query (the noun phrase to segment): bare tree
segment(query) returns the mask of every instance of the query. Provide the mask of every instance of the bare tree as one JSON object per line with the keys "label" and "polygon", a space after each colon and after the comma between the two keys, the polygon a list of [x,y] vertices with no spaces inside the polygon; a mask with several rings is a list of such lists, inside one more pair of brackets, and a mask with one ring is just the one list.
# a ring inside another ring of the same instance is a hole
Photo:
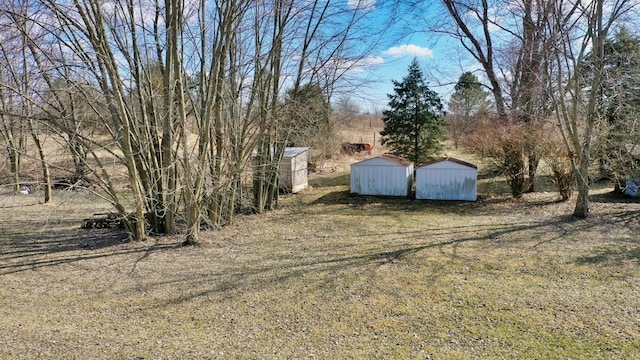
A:
{"label": "bare tree", "polygon": [[[315,1],[286,2],[274,1],[270,8],[274,9],[272,24],[256,21],[256,28],[272,28],[273,34],[269,36],[274,46],[265,53],[264,61],[258,66],[260,76],[253,77],[259,81],[253,89],[265,89],[272,94],[260,90],[257,102],[261,133],[257,157],[257,178],[262,179],[254,182],[255,208],[259,212],[277,205],[278,187],[277,169],[279,161],[291,134],[291,129],[297,125],[282,116],[292,112],[283,111],[280,97],[286,87],[288,94],[300,94],[304,86],[318,86],[322,91],[325,103],[330,104],[336,86],[349,82],[346,74],[362,60],[372,49],[381,33],[358,27],[366,20],[371,9],[363,2]],[[314,116],[319,116],[327,120],[315,136],[329,142],[333,137],[333,121],[330,113],[320,115],[314,112]],[[294,101],[289,101],[290,109],[295,112],[302,106],[296,106]],[[288,81],[273,78],[275,68],[278,75]],[[309,116],[309,111],[303,113],[297,112],[296,116]],[[324,107],[329,113],[330,107]],[[356,30],[364,30],[359,34]]]}
{"label": "bare tree", "polygon": [[[32,0],[32,9],[41,13],[40,17],[29,17],[27,22],[40,32],[23,31],[29,55],[34,61],[29,68],[38,74],[43,87],[38,98],[28,101],[41,112],[37,116],[65,135],[77,154],[77,170],[86,170],[100,191],[96,192],[112,203],[134,239],[143,240],[149,232],[169,233],[184,230],[186,244],[198,244],[202,228],[216,228],[231,223],[237,210],[242,206],[243,174],[249,165],[254,168],[252,209],[259,212],[274,208],[278,201],[278,166],[291,129],[282,107],[286,89],[299,87],[302,82],[313,81],[321,85],[327,98],[358,56],[348,46],[356,36],[352,29],[368,12],[369,8],[336,1],[295,1],[273,0],[258,2],[243,0],[164,1],[134,0],[107,2],[88,0],[61,2],[50,0]],[[126,173],[130,196],[122,197],[99,153],[106,152],[120,162]],[[98,119],[106,139],[94,139],[81,124],[90,116]],[[18,18],[6,23],[13,29],[20,29]],[[369,48],[361,42],[358,48],[361,54]],[[8,6],[0,9],[5,14],[13,13]]]}
{"label": "bare tree", "polygon": [[12,186],[15,194],[20,190],[20,180],[21,160],[25,151],[26,129],[25,123],[19,115],[21,108],[20,104],[23,87],[20,81],[20,77],[17,73],[16,66],[20,66],[21,47],[19,41],[19,30],[12,26],[12,17],[8,14],[3,14],[0,18],[2,29],[0,33],[0,59],[4,65],[0,69],[0,113],[2,129],[1,133],[5,143],[6,151],[9,161],[9,166],[12,177]]}
{"label": "bare tree", "polygon": [[[39,79],[36,78],[37,74],[33,74],[34,60],[29,53],[29,34],[36,32],[28,21],[29,15],[29,2],[14,2],[3,15],[7,18],[3,19],[16,26],[9,32],[13,37],[3,39],[0,50],[5,61],[5,67],[8,83],[3,84],[4,89],[0,91],[13,100],[14,107],[4,114],[5,117],[14,117],[14,123],[21,124],[29,133],[37,152],[37,161],[42,171],[42,183],[44,187],[44,203],[51,202],[51,184],[49,172],[49,166],[46,160],[42,142],[34,119],[34,107],[31,99],[35,97]],[[14,190],[18,185],[19,161],[22,151],[14,147],[13,127],[5,122],[6,138],[13,150],[10,150],[15,183]]]}
{"label": "bare tree", "polygon": [[[556,3],[548,24],[550,33],[556,35],[553,49],[547,52],[548,59],[546,71],[548,78],[552,80],[553,91],[549,91],[553,98],[556,119],[571,158],[578,194],[573,216],[584,218],[589,215],[589,169],[591,157],[591,146],[595,126],[605,118],[605,109],[599,107],[599,93],[604,80],[605,56],[604,45],[610,30],[627,13],[639,5],[636,1],[622,0],[610,2],[596,0],[591,2],[568,4],[560,1]],[[584,72],[589,68],[589,75]]]}
{"label": "bare tree", "polygon": [[[542,54],[546,46],[547,36],[546,17],[553,0],[540,0],[519,2],[505,1],[494,1],[442,0],[446,15],[443,19],[450,19],[442,26],[442,19],[438,20],[434,31],[445,34],[458,40],[467,53],[480,64],[486,76],[488,87],[492,94],[497,115],[497,126],[511,122],[520,122],[534,126],[534,122],[544,120],[551,112],[545,97],[546,86],[541,75],[543,71]],[[505,160],[507,168],[511,168],[513,173],[509,176],[513,194],[517,197],[526,191],[533,191],[538,159],[534,144],[509,150],[510,158]],[[525,174],[529,175],[526,183]]]}
{"label": "bare tree", "polygon": [[7,82],[6,73],[3,70],[1,82],[4,83],[0,87],[0,104],[1,110],[0,117],[2,121],[2,134],[5,144],[6,152],[9,162],[9,168],[12,175],[12,185],[14,193],[18,193],[20,186],[20,180],[21,158],[24,151],[25,144],[24,126],[19,122],[17,117],[10,115],[14,112],[14,108],[11,94],[7,91],[6,80]]}

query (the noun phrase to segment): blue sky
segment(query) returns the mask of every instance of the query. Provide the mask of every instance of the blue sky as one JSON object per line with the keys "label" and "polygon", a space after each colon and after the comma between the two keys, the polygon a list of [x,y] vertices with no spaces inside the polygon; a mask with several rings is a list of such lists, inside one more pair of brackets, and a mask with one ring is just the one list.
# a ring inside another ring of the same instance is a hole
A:
{"label": "blue sky", "polygon": [[[474,70],[479,67],[471,61],[462,62],[461,57],[468,57],[466,53],[459,51],[460,47],[458,43],[448,38],[435,36],[424,31],[426,27],[425,23],[420,24],[416,17],[409,16],[400,17],[388,31],[388,35],[381,41],[381,46],[371,53],[362,62],[363,72],[358,76],[365,79],[366,85],[359,87],[356,94],[351,99],[364,111],[379,111],[384,110],[388,102],[387,94],[393,94],[393,85],[392,80],[399,81],[406,75],[411,61],[416,57],[431,90],[439,94],[445,105],[457,80],[463,71]],[[387,20],[389,16],[386,9],[371,7],[372,19],[381,23]],[[359,6],[371,5],[375,0],[359,0]],[[347,0],[356,4],[358,0]],[[433,7],[434,11],[440,11]]]}
{"label": "blue sky", "polygon": [[[372,24],[392,24],[381,41],[384,45],[378,47],[361,63],[363,71],[358,75],[365,83],[353,92],[362,95],[353,97],[362,111],[379,111],[385,109],[388,102],[387,94],[393,94],[392,80],[399,81],[406,75],[409,64],[416,57],[431,90],[436,91],[440,96],[445,106],[460,75],[467,70],[473,72],[481,82],[487,80],[479,64],[458,41],[445,35],[438,36],[435,32],[429,32],[429,28],[438,29],[440,34],[455,30],[455,23],[448,12],[441,5],[441,1],[420,0],[416,1],[392,0],[346,0],[348,6],[369,12],[365,18]],[[510,51],[514,41],[519,41],[505,27],[517,31],[521,25],[524,6],[529,0],[511,0],[501,1],[489,0],[488,15],[489,19],[488,30],[491,34],[495,59],[502,62],[504,67],[496,70],[504,72],[503,76],[509,77],[508,52],[500,54],[501,50]],[[482,17],[477,13],[469,11],[461,14],[471,31],[477,31],[482,40]],[[630,29],[637,29],[639,4],[632,2],[627,14],[619,20]],[[605,7],[605,14],[611,10],[612,2],[606,2]],[[575,15],[578,22],[585,22],[585,18],[578,18],[579,12]]]}
{"label": "blue sky", "polygon": [[449,97],[455,83],[463,71],[457,59],[452,59],[443,45],[430,47],[425,44],[426,40],[420,41],[419,37],[414,37],[410,40],[384,49],[377,55],[375,63],[368,68],[367,75],[371,77],[368,85],[359,89],[364,93],[359,104],[363,111],[382,110],[386,107],[388,100],[387,94],[393,94],[393,81],[400,81],[407,75],[409,66],[413,59],[417,59],[430,88],[438,93],[445,104]]}

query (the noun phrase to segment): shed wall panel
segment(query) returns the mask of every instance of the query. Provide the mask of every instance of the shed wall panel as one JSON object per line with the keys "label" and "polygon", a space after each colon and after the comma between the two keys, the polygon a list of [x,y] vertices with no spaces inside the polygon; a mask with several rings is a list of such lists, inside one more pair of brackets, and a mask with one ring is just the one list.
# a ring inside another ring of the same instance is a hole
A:
{"label": "shed wall panel", "polygon": [[363,164],[355,164],[351,166],[350,183],[351,192],[363,195],[402,196],[408,196],[410,192],[412,184],[412,180],[413,166],[388,165],[388,162],[383,160],[383,162],[374,161]]}
{"label": "shed wall panel", "polygon": [[429,166],[416,169],[416,199],[453,200],[476,201],[477,197],[477,171],[466,167],[455,169],[433,169]]}
{"label": "shed wall panel", "polygon": [[294,154],[292,151],[286,152],[280,163],[279,172],[281,186],[291,192],[295,193],[305,189],[308,185],[308,154],[306,150],[301,150],[301,148],[293,148],[297,150]]}

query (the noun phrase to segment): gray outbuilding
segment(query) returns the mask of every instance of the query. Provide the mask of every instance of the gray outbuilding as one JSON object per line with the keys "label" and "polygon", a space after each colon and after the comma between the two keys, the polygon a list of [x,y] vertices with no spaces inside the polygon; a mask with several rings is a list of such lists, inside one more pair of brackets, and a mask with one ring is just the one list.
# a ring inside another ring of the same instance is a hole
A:
{"label": "gray outbuilding", "polygon": [[436,160],[422,165],[416,169],[416,199],[447,200],[477,201],[477,166],[468,162],[450,157]]}
{"label": "gray outbuilding", "polygon": [[290,192],[296,193],[305,189],[308,187],[308,147],[286,147],[279,168],[280,186]]}
{"label": "gray outbuilding", "polygon": [[388,154],[368,159],[351,165],[350,180],[350,187],[351,193],[363,195],[396,196],[408,196],[411,192],[413,181],[413,163],[408,159]]}

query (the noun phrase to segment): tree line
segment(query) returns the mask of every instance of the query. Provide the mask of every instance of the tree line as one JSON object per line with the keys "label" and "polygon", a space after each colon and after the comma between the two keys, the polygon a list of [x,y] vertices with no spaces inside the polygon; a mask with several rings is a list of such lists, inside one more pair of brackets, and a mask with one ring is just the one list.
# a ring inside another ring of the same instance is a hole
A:
{"label": "tree line", "polygon": [[[623,75],[619,71],[637,72],[638,68],[628,63],[612,63],[617,56],[626,57],[627,61],[637,61],[637,53],[616,51],[614,45],[627,35],[624,25],[637,30],[638,2],[625,0],[607,1],[601,0],[572,2],[548,0],[525,1],[520,4],[484,1],[472,2],[444,0],[447,13],[456,26],[455,31],[439,28],[445,33],[456,38],[481,66],[488,81],[499,124],[492,146],[483,150],[500,159],[504,170],[507,174],[513,195],[517,197],[526,191],[532,191],[540,159],[545,155],[565,198],[569,196],[574,184],[578,194],[573,215],[583,218],[589,214],[589,191],[595,134],[613,122],[632,124],[634,116],[613,120],[610,114],[618,109],[633,107],[633,91],[624,91],[618,84],[627,83],[633,89],[636,76]],[[612,145],[620,149],[637,142],[636,127],[628,131],[629,137]],[[633,157],[633,149],[627,149],[626,156]],[[474,21],[483,25],[473,27]],[[629,172],[626,176],[637,175]]]}
{"label": "tree line", "polygon": [[[384,113],[385,127],[382,138],[399,154],[421,163],[438,151],[437,141],[441,138],[441,127],[446,123],[455,147],[461,145],[491,161],[507,179],[514,197],[520,197],[526,192],[535,191],[535,181],[541,159],[550,167],[553,179],[563,200],[569,199],[577,188],[577,197],[574,215],[583,218],[589,215],[589,184],[600,175],[613,179],[619,191],[625,186],[625,180],[640,178],[639,126],[637,120],[640,108],[640,38],[628,29],[638,29],[638,1],[574,1],[540,0],[519,2],[507,1],[465,1],[444,0],[416,5],[414,9],[431,33],[453,38],[473,61],[479,75],[468,71],[461,74],[448,103],[449,114],[445,118],[439,98],[428,88],[415,60],[403,82],[395,82],[395,94],[390,95],[389,110]],[[435,11],[437,18],[422,16],[433,13],[433,5],[441,5],[442,12]],[[599,174],[593,174],[594,160],[598,163]]]}
{"label": "tree line", "polygon": [[[570,194],[575,185],[578,193],[574,215],[588,216],[590,170],[594,147],[605,149],[602,166],[621,175],[620,165],[634,163],[638,87],[637,37],[625,29],[637,29],[636,0],[561,1],[447,0],[420,2],[390,1],[272,0],[168,0],[161,2],[146,0],[100,1],[17,0],[0,4],[0,128],[16,192],[27,139],[35,145],[46,201],[51,201],[51,166],[43,141],[53,138],[63,144],[74,164],[69,183],[91,182],[97,193],[113,205],[133,238],[141,241],[151,232],[172,234],[181,228],[188,244],[198,244],[201,230],[228,225],[249,197],[251,211],[264,212],[278,205],[278,165],[285,148],[314,137],[327,144],[335,123],[330,104],[337,85],[345,83],[349,71],[377,46],[386,28],[376,17],[380,12],[393,17],[399,10],[412,19],[412,29],[457,40],[458,46],[478,65],[479,75],[463,73],[450,101],[450,129],[455,141],[477,144],[476,150],[496,160],[508,179],[514,197],[533,190],[539,161],[544,158]],[[433,124],[444,108],[423,83],[415,84],[427,92],[427,122],[409,121],[402,127],[428,131],[438,139],[442,134]],[[117,176],[125,178],[131,190],[124,193],[115,187]],[[417,87],[401,82],[395,84],[398,91],[414,91]],[[250,189],[243,185],[247,167],[253,169]],[[124,173],[114,172],[107,159],[116,159]],[[438,141],[430,141],[424,149],[438,148]],[[483,128],[477,118],[490,119]]]}
{"label": "tree line", "polygon": [[[300,127],[311,126],[321,130],[331,129],[327,108],[336,83],[369,52],[376,36],[373,30],[367,31],[371,9],[358,3],[330,1],[169,0],[162,2],[146,0],[105,1],[91,0],[65,1],[41,0],[17,0],[0,4],[0,58],[4,65],[0,71],[1,134],[6,145],[15,191],[20,183],[20,162],[25,153],[25,136],[30,136],[38,149],[46,202],[51,200],[51,165],[41,139],[54,137],[64,145],[73,160],[75,170],[68,180],[72,183],[90,181],[98,194],[113,205],[134,240],[143,240],[150,232],[170,234],[181,224],[188,244],[198,244],[200,230],[228,225],[250,196],[250,211],[261,212],[273,209],[278,203],[278,165],[286,145],[299,140]],[[254,170],[248,195],[242,177],[248,167]],[[130,191],[123,192],[114,185],[117,176],[126,178]],[[108,160],[114,157],[125,173],[114,173]],[[316,105],[327,113],[318,121]],[[315,105],[309,106],[309,94],[315,97]]]}

